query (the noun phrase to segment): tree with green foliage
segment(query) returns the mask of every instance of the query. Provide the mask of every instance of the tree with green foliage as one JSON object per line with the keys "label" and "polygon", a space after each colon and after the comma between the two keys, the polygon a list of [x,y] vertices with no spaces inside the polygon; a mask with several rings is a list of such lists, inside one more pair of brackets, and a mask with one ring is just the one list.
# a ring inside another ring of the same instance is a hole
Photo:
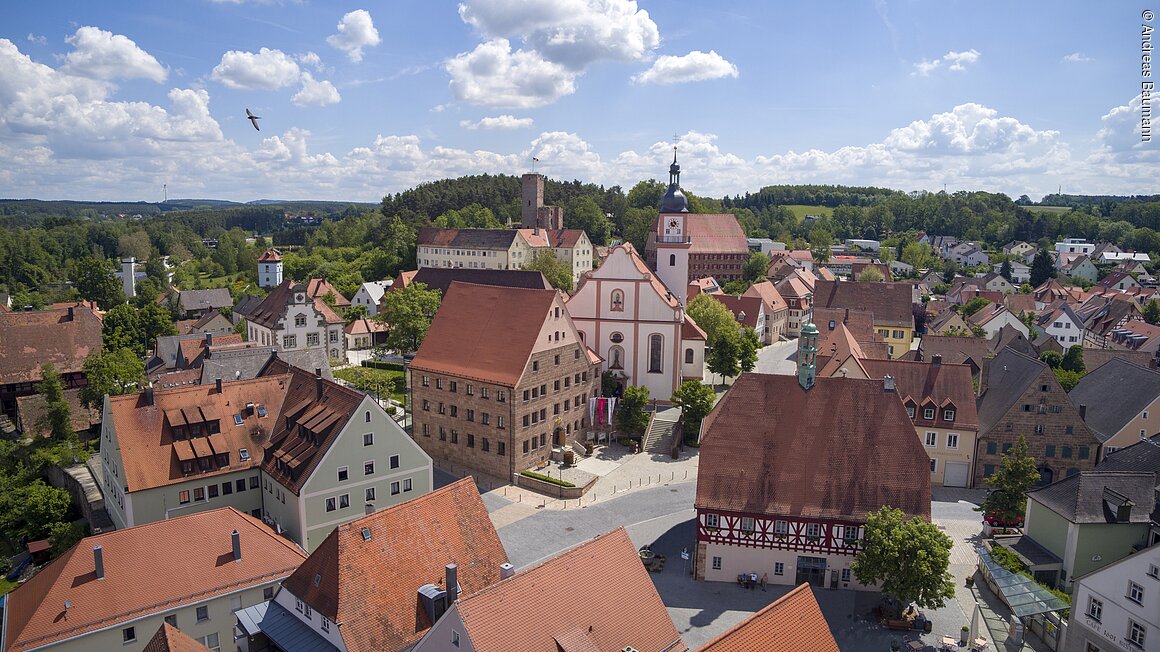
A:
{"label": "tree with green foliage", "polygon": [[1155,299],[1150,299],[1145,305],[1142,314],[1144,321],[1149,324],[1155,325],[1160,324],[1160,303]]}
{"label": "tree with green foliage", "polygon": [[523,266],[523,270],[540,271],[552,286],[569,293],[573,287],[573,272],[567,263],[559,259],[551,249],[541,249],[534,252],[532,260]]}
{"label": "tree with green foliage", "polygon": [[65,398],[62,380],[59,372],[52,363],[45,363],[41,366],[42,380],[37,386],[37,390],[44,398],[46,402],[46,412],[38,426],[49,431],[50,435],[54,440],[63,441],[72,439],[75,434],[72,427],[70,406]]}
{"label": "tree with green foliage", "polygon": [[883,282],[885,279],[884,275],[878,268],[871,266],[866,266],[859,274],[856,280],[859,282]]}
{"label": "tree with green foliage", "polygon": [[726,283],[721,289],[726,294],[736,296],[742,294],[749,289],[751,283],[740,279],[736,279]]}
{"label": "tree with green foliage", "polygon": [[961,312],[964,318],[970,317],[984,308],[991,303],[988,299],[981,297],[975,297],[963,305],[962,303]]}
{"label": "tree with green foliage", "polygon": [[834,237],[832,232],[821,226],[816,225],[809,231],[809,241],[812,254],[815,261],[823,263],[829,261],[831,253],[831,248]]}
{"label": "tree with green foliage", "polygon": [[643,434],[649,423],[649,415],[644,409],[647,405],[649,397],[649,389],[644,386],[631,386],[626,388],[617,406],[617,416],[619,427],[629,434]]}
{"label": "tree with green foliage", "polygon": [[398,291],[394,289],[384,295],[381,308],[376,318],[388,327],[387,344],[391,349],[402,352],[410,352],[417,351],[426,335],[432,320],[438,309],[441,301],[441,294],[439,290],[433,289],[429,290],[425,283],[414,283]]}
{"label": "tree with green foliage", "polygon": [[624,241],[632,244],[639,253],[644,253],[648,235],[651,231],[658,214],[657,207],[647,208],[635,208],[631,207],[626,209],[622,219],[621,236]]}
{"label": "tree with green foliage", "polygon": [[1054,276],[1055,273],[1054,264],[1050,255],[1045,249],[1040,249],[1036,254],[1033,260],[1030,271],[1030,284],[1034,287],[1038,287]]}
{"label": "tree with green foliage", "polygon": [[1083,347],[1077,344],[1068,348],[1062,359],[1061,368],[1065,370],[1081,374],[1087,373],[1083,357]]}
{"label": "tree with green foliage", "polygon": [[925,609],[939,609],[955,595],[955,583],[948,570],[953,541],[934,524],[917,517],[907,519],[901,509],[883,505],[879,510],[868,515],[865,527],[865,535],[851,567],[859,582],[866,585],[880,584],[881,593],[896,597],[901,604],[908,605],[914,603]]}
{"label": "tree with green foliage", "polygon": [[1012,275],[1012,268],[1009,260],[1004,260],[1001,265],[999,272],[1000,276],[1009,282],[1013,282]]}
{"label": "tree with green foliage", "polygon": [[360,304],[358,305],[352,305],[344,310],[343,317],[346,323],[349,324],[360,319],[366,318],[368,312],[366,306]]}
{"label": "tree with green foliage", "polygon": [[960,270],[960,266],[956,261],[948,259],[943,262],[943,282],[949,285],[953,283]]}
{"label": "tree with green foliage", "polygon": [[683,382],[673,394],[671,398],[672,403],[682,409],[682,417],[684,424],[684,430],[687,435],[693,435],[699,431],[701,421],[713,408],[715,400],[715,393],[713,388],[696,380],[689,380]]}
{"label": "tree with green foliage", "polygon": [[1057,368],[1052,371],[1065,392],[1070,392],[1079,382],[1083,376],[1081,373],[1061,368]]}
{"label": "tree with green foliage", "polygon": [[916,270],[929,268],[936,259],[934,255],[933,251],[929,245],[915,241],[909,241],[903,248],[900,258],[903,262],[913,266]]}
{"label": "tree with green foliage", "polygon": [[102,328],[102,338],[105,350],[115,350],[125,348],[132,350],[136,355],[144,357],[159,336],[173,335],[177,333],[170,311],[157,303],[151,303],[139,309],[129,304],[121,304],[108,311],[103,319]]}
{"label": "tree with green foliage", "polygon": [[1040,360],[1048,365],[1051,369],[1057,369],[1061,366],[1063,358],[1061,354],[1057,352],[1048,350],[1050,351],[1044,351],[1040,356]]}
{"label": "tree with green foliage", "polygon": [[726,331],[714,338],[709,346],[709,352],[707,366],[712,373],[723,375],[723,382],[725,377],[736,377],[740,372],[740,359],[742,351],[741,338],[739,331],[735,328],[730,331]]}
{"label": "tree with green foliage", "polygon": [[126,299],[120,281],[115,277],[116,265],[108,259],[96,256],[87,256],[74,263],[71,278],[75,287],[83,299],[96,302],[102,310],[108,310],[119,304],[124,303]]}
{"label": "tree with green foliage", "polygon": [[81,389],[80,396],[83,406],[90,408],[100,408],[103,404],[104,395],[116,396],[136,391],[144,384],[144,362],[129,347],[120,349],[106,350],[99,354],[90,356],[85,362],[82,368],[87,380],[87,385]]}
{"label": "tree with green foliage", "polygon": [[50,486],[42,479],[36,478],[30,482],[22,484],[17,481],[0,493],[0,530],[17,538],[40,539],[48,535],[53,524],[65,521],[71,502],[68,490]]}
{"label": "tree with green foliage", "polygon": [[600,396],[605,397],[609,397],[613,396],[619,384],[612,371],[604,371],[601,375],[601,391]]}
{"label": "tree with green foliage", "polygon": [[608,242],[612,229],[612,225],[605,213],[593,198],[589,196],[579,196],[570,201],[565,208],[564,214],[566,227],[585,231],[593,245],[603,246]]}
{"label": "tree with green foliage", "polygon": [[986,497],[978,510],[984,512],[984,517],[1003,524],[1013,524],[1024,516],[1026,504],[1026,492],[1035,486],[1041,479],[1034,459],[1028,453],[1028,445],[1024,436],[1020,434],[1015,444],[1006,452],[1002,454],[1001,462],[998,470],[985,480],[992,490]]}
{"label": "tree with green foliage", "polygon": [[765,280],[771,261],[770,256],[760,251],[753,251],[743,267],[743,280],[754,283]]}
{"label": "tree with green foliage", "polygon": [[52,546],[52,553],[53,557],[58,557],[78,543],[85,535],[84,529],[77,525],[72,523],[62,522],[57,522],[49,525],[47,529],[48,533],[48,538]]}
{"label": "tree with green foliage", "polygon": [[741,372],[751,372],[756,366],[758,359],[758,351],[761,347],[760,340],[756,330],[747,326],[742,325],[740,329],[738,367]]}
{"label": "tree with green foliage", "polygon": [[686,312],[706,334],[709,345],[724,332],[737,333],[737,322],[732,312],[720,301],[710,294],[702,293],[691,299],[686,308]]}

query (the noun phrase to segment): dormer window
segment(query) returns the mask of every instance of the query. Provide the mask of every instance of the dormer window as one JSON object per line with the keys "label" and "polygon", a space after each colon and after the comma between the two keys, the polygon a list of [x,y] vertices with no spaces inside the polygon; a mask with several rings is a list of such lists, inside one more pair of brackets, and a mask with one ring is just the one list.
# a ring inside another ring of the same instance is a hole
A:
{"label": "dormer window", "polygon": [[943,421],[953,422],[955,417],[955,409],[943,409]]}
{"label": "dormer window", "polygon": [[936,410],[932,407],[924,408],[923,418],[927,420],[935,420],[935,414]]}

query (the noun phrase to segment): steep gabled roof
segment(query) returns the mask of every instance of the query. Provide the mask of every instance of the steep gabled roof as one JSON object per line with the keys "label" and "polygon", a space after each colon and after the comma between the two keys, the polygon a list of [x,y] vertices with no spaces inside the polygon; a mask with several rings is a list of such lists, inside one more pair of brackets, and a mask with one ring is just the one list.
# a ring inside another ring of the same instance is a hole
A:
{"label": "steep gabled roof", "polygon": [[751,328],[755,328],[757,324],[758,313],[762,310],[764,301],[758,296],[751,296],[743,295],[737,296],[723,294],[714,296],[733,314],[735,319],[740,318],[743,314],[744,318],[743,323]]}
{"label": "steep gabled roof", "polygon": [[[1160,373],[1131,363],[1121,359],[1114,358],[1093,371],[1088,372],[1070,392],[1069,397],[1075,405],[1087,405],[1085,423],[1100,440],[1105,441],[1119,432],[1160,396]],[[1147,432],[1149,437],[1157,432]]]}
{"label": "steep gabled roof", "polygon": [[874,324],[911,328],[915,327],[912,309],[912,286],[907,282],[889,282],[871,283],[818,281],[814,289],[814,298],[817,306],[829,308],[847,308],[866,311],[874,313]]}
{"label": "steep gabled roof", "polygon": [[[524,372],[542,327],[557,296],[557,291],[472,285],[455,282],[449,288],[411,365],[412,370],[427,371],[495,383],[514,388]],[[473,334],[468,338],[463,331],[465,323],[473,326]]]}
{"label": "steep gabled roof", "polygon": [[[25,583],[8,594],[5,637],[8,652],[22,652],[106,628],[149,614],[162,612],[244,588],[268,584],[289,575],[306,557],[296,545],[275,533],[258,520],[229,506],[85,538]],[[99,545],[102,549],[104,580],[96,577],[93,548]],[[241,560],[236,562],[232,555],[231,531],[240,532]]]}
{"label": "steep gabled roof", "polygon": [[166,622],[157,631],[151,639],[147,642],[143,652],[210,652],[209,648],[199,643],[175,627]]}
{"label": "steep gabled roof", "polygon": [[1034,499],[1072,523],[1116,523],[1117,506],[1127,500],[1134,502],[1129,523],[1148,523],[1155,503],[1156,473],[1149,471],[1115,471],[1099,469],[1084,471],[1027,493],[1028,497]]}
{"label": "steep gabled roof", "polygon": [[52,363],[60,373],[79,372],[87,358],[100,352],[102,347],[102,322],[92,310],[76,306],[64,309],[29,312],[0,313],[0,385],[25,382],[38,382],[42,379],[41,364]]}
{"label": "steep gabled roof", "polygon": [[283,587],[331,620],[338,623],[347,652],[373,652],[402,649],[417,642],[432,624],[420,602],[416,591],[425,584],[443,585],[446,564],[457,563],[462,596],[471,594],[499,581],[500,565],[509,561],[472,478],[467,477],[430,493],[338,526],[284,583]]}
{"label": "steep gabled roof", "polygon": [[[570,549],[498,583],[460,598],[455,607],[463,623],[472,648],[477,652],[506,652],[512,650],[592,650],[596,652],[621,652],[630,647],[641,652],[679,652],[687,650],[624,528],[620,528]],[[608,608],[607,599],[611,594],[632,607],[632,617],[627,619],[621,611]]]}
{"label": "steep gabled roof", "polygon": [[[928,399],[932,400],[935,406],[946,407],[949,400],[955,407],[954,428],[965,428],[974,429],[978,427],[978,421],[971,369],[967,365],[942,363],[935,365],[933,361],[923,362],[896,360],[865,360],[862,365],[871,374],[871,378],[880,379],[888,374],[894,378],[898,395],[903,398],[910,397],[919,405]],[[915,419],[918,423],[951,427],[940,421],[932,422],[924,421],[921,412],[916,412]]]}
{"label": "steep gabled roof", "polygon": [[806,649],[812,652],[838,652],[839,649],[809,584],[803,583],[788,593],[717,637],[696,652],[799,652]]}
{"label": "steep gabled roof", "polygon": [[[1046,364],[1034,358],[1007,348],[997,353],[983,372],[985,382],[981,383],[983,390],[978,402],[979,432],[985,433],[1003,418],[1025,392],[1048,368]],[[1056,382],[1053,375],[1051,381]]]}
{"label": "steep gabled roof", "polygon": [[277,377],[289,376],[281,409],[270,433],[269,441],[263,446],[262,467],[264,472],[281,483],[297,495],[363,400],[364,395],[340,384],[317,377],[278,358],[271,361],[263,373]]}
{"label": "steep gabled roof", "polygon": [[333,295],[335,307],[340,309],[351,305],[350,301],[341,293],[326,279],[311,279],[306,282],[307,294],[312,298],[320,300],[328,294]]}
{"label": "steep gabled roof", "polygon": [[397,290],[417,282],[425,284],[429,290],[437,289],[445,296],[452,282],[507,287],[517,287],[531,289],[551,289],[552,287],[541,272],[525,270],[503,270],[460,268],[444,268],[426,267],[418,270],[411,275],[404,284],[392,286]]}
{"label": "steep gabled roof", "polygon": [[[685,215],[686,232],[691,241],[690,254],[735,254],[748,253],[748,243],[744,231],[733,214],[703,214],[689,213]],[[650,234],[650,242],[655,238],[656,228],[661,216],[657,216]]]}
{"label": "steep gabled roof", "polygon": [[180,310],[187,312],[195,310],[207,310],[233,306],[233,301],[228,288],[215,288],[201,290],[184,290],[180,292],[178,301]]}
{"label": "steep gabled roof", "polygon": [[773,283],[767,280],[763,280],[755,283],[748,288],[743,296],[758,296],[767,304],[767,308],[770,313],[778,312],[787,308],[787,304],[776,288]]}
{"label": "steep gabled roof", "polygon": [[474,249],[509,249],[517,237],[521,237],[519,230],[511,229],[446,229],[434,227],[426,227],[419,229],[417,236],[417,244],[421,246],[435,246],[458,247]]}
{"label": "steep gabled roof", "polygon": [[695,507],[755,514],[779,514],[818,518],[864,519],[868,513],[888,504],[910,515],[930,519],[930,461],[896,392],[885,391],[881,380],[818,377],[810,391],[802,390],[796,377],[748,373],[742,375],[704,421]]}

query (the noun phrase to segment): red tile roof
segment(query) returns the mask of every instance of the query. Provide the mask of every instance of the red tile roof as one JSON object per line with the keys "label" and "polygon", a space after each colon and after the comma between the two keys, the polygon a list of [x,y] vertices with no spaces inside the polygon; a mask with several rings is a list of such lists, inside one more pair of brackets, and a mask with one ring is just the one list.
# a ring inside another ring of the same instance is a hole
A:
{"label": "red tile roof", "polygon": [[809,584],[801,584],[788,593],[729,630],[723,633],[698,650],[698,652],[798,652],[805,650],[812,652],[838,652],[838,647]]}
{"label": "red tile roof", "polygon": [[766,304],[767,311],[771,314],[787,309],[787,304],[772,282],[765,280],[753,284],[744,294],[746,296],[760,296]]}
{"label": "red tile roof", "polygon": [[432,624],[419,600],[417,590],[425,584],[443,585],[447,563],[458,564],[458,582],[466,596],[499,581],[499,566],[509,561],[473,480],[469,476],[440,489],[337,527],[282,586],[332,621],[342,623],[340,630],[348,652],[365,652],[403,649],[417,642]]}
{"label": "red tile roof", "polygon": [[914,328],[914,320],[912,310],[912,285],[905,282],[885,282],[871,283],[818,281],[815,287],[815,302],[818,307],[835,308],[847,308],[867,311],[874,314],[874,321],[876,325]]}
{"label": "red tile roof", "polygon": [[[258,430],[268,436],[278,418],[291,376],[281,375],[223,383],[223,392],[218,393],[214,384],[189,386],[155,391],[153,405],[148,404],[144,393],[109,397],[109,407],[104,418],[112,420],[122,458],[125,486],[132,492],[183,482],[192,477],[206,477],[256,467],[262,462],[262,439],[252,435]],[[229,453],[228,467],[212,467],[201,473],[197,467],[190,476],[183,475],[180,459],[193,459],[192,442],[207,442],[215,454]],[[200,436],[175,440],[173,426],[215,420],[219,422],[220,433],[208,435],[203,427]],[[250,402],[267,407],[267,417],[259,417],[256,412],[247,414],[243,407]],[[240,460],[239,450],[246,447],[250,455],[250,460]],[[233,415],[243,416],[243,426],[234,426]]]}
{"label": "red tile roof", "polygon": [[[887,375],[894,377],[898,396],[905,403],[909,397],[920,408],[928,398],[939,408],[949,408],[953,404],[955,411],[954,428],[978,429],[975,392],[972,382],[972,370],[968,365],[943,363],[937,366],[931,361],[922,362],[898,360],[864,360],[863,365],[872,378],[879,379]],[[915,423],[925,426],[953,427],[940,420],[924,421],[921,409],[916,409]],[[936,419],[942,416],[936,409]]]}
{"label": "red tile roof", "polygon": [[[685,215],[686,231],[691,241],[690,254],[740,254],[749,252],[746,236],[736,217],[731,214],[700,214],[690,213]],[[657,233],[657,222],[654,221],[652,233]]]}
{"label": "red tile roof", "polygon": [[147,643],[143,652],[210,652],[208,647],[201,644],[168,623],[164,623]]}
{"label": "red tile roof", "polygon": [[758,313],[761,311],[764,303],[760,297],[756,296],[737,296],[722,294],[713,296],[723,304],[733,314],[735,319],[744,314],[744,324],[752,328],[756,328],[757,324]]}
{"label": "red tile roof", "polygon": [[355,335],[386,332],[386,326],[380,321],[372,319],[361,318],[352,322],[345,327],[345,333],[351,335]]}
{"label": "red tile roof", "polygon": [[[22,652],[86,634],[146,615],[163,612],[238,590],[274,582],[288,576],[304,560],[305,554],[290,541],[274,533],[260,521],[229,506],[85,538],[7,596],[7,652]],[[101,545],[106,576],[99,580],[95,576],[93,547]],[[231,531],[240,532],[241,562],[232,559]],[[66,613],[63,607],[67,600],[70,605]]]}
{"label": "red tile roof", "polygon": [[748,373],[741,376],[704,422],[695,507],[743,513],[790,515],[817,518],[846,518],[859,520],[884,505],[891,505],[910,515],[931,519],[929,459],[896,392],[885,391],[881,380],[819,377],[809,391],[802,390],[796,377]]}
{"label": "red tile roof", "polygon": [[92,311],[82,307],[72,307],[73,319],[69,320],[68,309],[9,313],[0,313],[0,385],[25,382],[38,382],[42,379],[41,364],[52,363],[60,373],[79,372],[87,358],[100,352],[102,344],[102,322]]}
{"label": "red tile roof", "polygon": [[282,260],[282,257],[279,251],[270,247],[259,257],[258,262],[277,262]]}
{"label": "red tile roof", "polygon": [[[465,284],[453,281],[411,365],[412,370],[426,371],[496,383],[514,388],[521,378],[545,322],[557,297],[557,291]],[[562,310],[561,329],[574,330],[566,310]],[[472,335],[465,336],[464,324],[472,325]]]}
{"label": "red tile roof", "polygon": [[[17,411],[20,424],[24,436],[40,435],[45,437],[50,436],[51,432],[45,421],[47,414],[47,400],[44,394],[36,394],[17,398]],[[84,408],[80,399],[81,388],[64,389],[63,395],[70,408],[70,416],[71,426],[74,432],[88,431],[93,425],[101,423],[100,407]]]}
{"label": "red tile roof", "polygon": [[[472,648],[477,652],[506,652],[512,650],[591,650],[595,652],[620,652],[630,647],[641,652],[679,652],[687,650],[625,529],[620,527],[484,589],[461,597],[455,607],[463,623]],[[627,618],[620,609],[609,609],[608,596],[615,596],[619,603],[632,606],[632,616]]]}
{"label": "red tile roof", "polygon": [[585,235],[585,231],[578,229],[517,229],[522,237],[534,248],[550,247],[555,248],[574,248],[579,243],[581,236]]}
{"label": "red tile roof", "polygon": [[338,308],[348,307],[351,305],[350,301],[335,288],[330,282],[325,279],[310,279],[307,283],[307,292],[308,296],[320,300],[329,293],[333,295],[335,307]]}
{"label": "red tile roof", "polygon": [[[302,288],[309,294],[311,286],[316,291],[324,287],[319,283],[325,283],[327,287],[332,287],[323,280],[315,279],[310,280],[305,286],[288,279],[271,289],[269,294],[245,317],[250,321],[272,330],[278,328],[278,324],[286,315],[287,307],[292,301],[292,292],[297,288]],[[327,291],[323,291],[313,302],[314,307],[328,324],[344,323],[343,319],[320,298],[325,295]],[[350,305],[349,301],[345,300],[335,290],[336,305],[340,307]],[[338,299],[347,302],[342,304]]]}

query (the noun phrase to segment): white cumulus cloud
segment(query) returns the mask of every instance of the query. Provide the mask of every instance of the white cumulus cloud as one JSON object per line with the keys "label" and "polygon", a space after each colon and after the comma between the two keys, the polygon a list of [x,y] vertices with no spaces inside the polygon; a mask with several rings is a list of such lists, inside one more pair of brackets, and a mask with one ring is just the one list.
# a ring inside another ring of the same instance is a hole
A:
{"label": "white cumulus cloud", "polygon": [[576,74],[560,64],[546,60],[535,51],[517,50],[513,52],[507,39],[499,38],[480,44],[471,52],[460,54],[445,63],[445,69],[451,76],[450,86],[458,99],[482,106],[520,108],[532,108],[546,105],[574,92]]}
{"label": "white cumulus cloud", "polygon": [[66,38],[66,42],[74,46],[74,50],[66,55],[63,70],[72,74],[105,80],[143,78],[160,83],[166,80],[168,72],[158,61],[126,36],[112,33],[92,26],[81,26],[73,35]]}
{"label": "white cumulus cloud", "polygon": [[29,42],[38,45],[47,45],[47,38],[42,35],[36,35],[30,32],[25,39]]}
{"label": "white cumulus cloud", "polygon": [[464,120],[460,122],[460,127],[470,130],[507,130],[532,127],[534,123],[533,118],[517,118],[511,115],[506,114],[493,117],[485,117],[477,121]]}
{"label": "white cumulus cloud", "polygon": [[300,79],[300,68],[293,58],[280,50],[262,47],[258,53],[233,50],[224,53],[219,64],[212,70],[211,77],[230,88],[272,90],[292,85]]}
{"label": "white cumulus cloud", "polygon": [[943,57],[932,60],[923,60],[915,64],[912,76],[927,76],[934,71],[945,65],[948,70],[959,72],[965,71],[967,65],[973,64],[979,60],[982,54],[973,48],[962,52],[948,51]]}
{"label": "white cumulus cloud", "polygon": [[327,42],[332,46],[346,52],[352,62],[361,62],[363,55],[363,48],[376,46],[381,43],[381,38],[373,23],[370,13],[362,8],[345,14],[337,25],[338,33],[327,37]]}
{"label": "white cumulus cloud", "polygon": [[727,77],[738,77],[738,67],[711,49],[708,53],[695,50],[683,56],[674,56],[666,55],[658,57],[649,69],[633,77],[634,81],[644,84],[670,84],[709,80]]}
{"label": "white cumulus cloud", "polygon": [[302,87],[291,99],[292,103],[299,106],[325,106],[335,104],[341,101],[341,97],[337,89],[330,81],[322,80],[315,80],[309,72],[303,72],[301,77]]}
{"label": "white cumulus cloud", "polygon": [[1080,52],[1073,52],[1063,57],[1061,61],[1068,63],[1086,63],[1094,60]]}

